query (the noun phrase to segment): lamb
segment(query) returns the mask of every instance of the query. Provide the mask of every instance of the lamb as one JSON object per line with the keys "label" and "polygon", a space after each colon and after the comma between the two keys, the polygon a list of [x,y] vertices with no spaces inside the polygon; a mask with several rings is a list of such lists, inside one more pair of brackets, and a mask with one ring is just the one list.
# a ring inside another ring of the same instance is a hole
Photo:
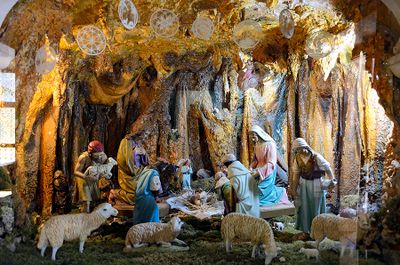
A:
{"label": "lamb", "polygon": [[282,231],[284,228],[285,227],[283,223],[281,222],[273,222],[273,227],[277,230]]}
{"label": "lamb", "polygon": [[252,258],[255,258],[256,252],[259,245],[263,244],[265,255],[266,255],[265,264],[270,264],[273,258],[277,256],[277,249],[275,241],[272,230],[269,224],[266,220],[259,218],[238,213],[231,213],[224,217],[221,224],[221,231],[222,237],[225,242],[226,250],[228,253],[232,248],[232,242],[235,238],[245,242],[250,240],[253,246]]}
{"label": "lamb", "polygon": [[300,251],[302,253],[305,255],[306,255],[307,259],[309,259],[313,257],[317,259],[318,261],[319,257],[319,253],[318,249],[309,249],[301,248]]}
{"label": "lamb", "polygon": [[346,246],[350,244],[351,246],[351,256],[353,252],[357,235],[357,218],[350,219],[330,214],[320,214],[313,219],[311,228],[311,232],[310,237],[316,240],[316,244],[317,250],[319,247],[319,243],[326,237],[332,240],[341,241],[341,249],[340,256],[343,256]]}
{"label": "lamb", "polygon": [[132,247],[136,248],[146,246],[150,243],[158,243],[165,247],[171,246],[170,242],[174,242],[182,245],[186,245],[186,243],[176,238],[179,234],[181,230],[183,223],[179,217],[174,217],[167,223],[159,223],[151,222],[138,224],[131,227],[128,232],[126,236],[125,242],[125,246],[127,249]]}
{"label": "lamb", "polygon": [[98,178],[105,177],[106,179],[110,179],[112,175],[111,171],[114,166],[117,165],[117,161],[111,157],[109,157],[104,164],[93,162],[93,165],[88,167],[86,171],[85,170],[85,175],[94,178]]}
{"label": "lamb", "polygon": [[64,240],[70,241],[78,238],[80,239],[79,250],[81,254],[83,251],[85,241],[92,231],[98,228],[105,220],[111,216],[116,216],[119,212],[108,203],[103,203],[98,206],[91,214],[85,213],[62,215],[54,216],[45,222],[42,228],[37,246],[41,251],[41,256],[44,256],[46,248],[50,244],[52,247],[52,260],[56,260],[56,254],[58,250],[62,245]]}

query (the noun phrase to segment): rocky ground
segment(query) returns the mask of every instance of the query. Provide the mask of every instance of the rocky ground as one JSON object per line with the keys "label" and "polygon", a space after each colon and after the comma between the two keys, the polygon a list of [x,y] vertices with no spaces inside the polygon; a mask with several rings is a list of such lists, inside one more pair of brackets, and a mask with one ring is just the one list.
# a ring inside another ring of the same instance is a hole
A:
{"label": "rocky ground", "polygon": [[[12,253],[4,247],[0,248],[0,265],[69,264],[101,265],[116,264],[120,265],[129,264],[219,264],[264,264],[264,257],[260,256],[254,260],[250,259],[252,247],[247,243],[235,243],[231,253],[226,255],[219,230],[220,223],[217,218],[210,221],[199,221],[193,218],[183,217],[185,224],[179,238],[185,241],[189,246],[189,250],[175,246],[171,249],[154,246],[133,250],[128,253],[123,251],[124,245],[124,236],[131,224],[127,222],[113,222],[112,224],[104,225],[93,233],[91,237],[86,241],[85,249],[83,254],[78,253],[78,241],[66,242],[58,252],[57,261],[53,263],[50,258],[51,252],[48,248],[45,258],[41,257],[39,251],[35,248],[33,239],[17,245],[16,251]],[[272,264],[339,264],[343,264],[337,252],[338,245],[332,244],[332,250],[321,250],[319,261],[306,259],[299,251],[301,247],[312,247],[312,243],[299,240],[301,234],[291,226],[294,221],[292,217],[282,217],[277,220],[285,223],[285,229],[281,231],[275,231],[275,236],[279,250],[278,257],[273,260]],[[380,257],[369,254],[368,261],[360,254],[359,264],[384,264]]]}

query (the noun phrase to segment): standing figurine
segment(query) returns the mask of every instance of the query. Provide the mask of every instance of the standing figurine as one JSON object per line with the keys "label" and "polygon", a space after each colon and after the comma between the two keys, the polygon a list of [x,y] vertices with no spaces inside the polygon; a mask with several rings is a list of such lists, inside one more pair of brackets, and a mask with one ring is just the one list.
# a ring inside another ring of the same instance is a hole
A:
{"label": "standing figurine", "polygon": [[291,191],[292,195],[295,199],[296,213],[297,211],[296,229],[300,230],[306,233],[310,233],[311,224],[313,219],[318,215],[326,212],[326,197],[324,183],[325,175],[327,175],[333,185],[337,184],[331,168],[329,162],[325,160],[323,156],[313,150],[303,138],[296,138],[293,144],[294,159],[293,166],[293,183],[291,186]]}
{"label": "standing figurine", "polygon": [[126,137],[121,140],[119,147],[117,156],[118,168],[118,182],[120,187],[119,189],[115,189],[110,192],[110,201],[117,200],[118,202],[130,205],[133,205],[135,200],[135,193],[139,176],[142,172],[144,168],[148,165],[149,161],[147,153],[138,139],[140,135],[135,136],[131,135],[127,135]]}
{"label": "standing figurine", "polygon": [[93,140],[88,145],[88,149],[79,156],[77,164],[76,164],[74,173],[75,177],[76,192],[78,193],[76,196],[75,201],[78,201],[80,205],[81,211],[86,211],[88,214],[90,211],[90,204],[95,202],[99,200],[100,193],[98,185],[98,180],[99,176],[90,172],[92,172],[90,167],[95,163],[103,164],[107,160],[107,156],[104,152],[104,147],[102,143],[97,140]]}
{"label": "standing figurine", "polygon": [[250,131],[252,134],[252,139],[255,144],[255,155],[250,167],[251,170],[254,169],[253,176],[259,178],[259,182],[258,186],[260,191],[260,206],[268,206],[280,203],[289,203],[288,197],[286,191],[283,187],[277,187],[275,184],[277,172],[277,150],[276,143],[271,136],[270,136],[260,127],[254,124]]}
{"label": "standing figurine", "polygon": [[218,200],[223,200],[224,202],[224,215],[226,215],[232,212],[232,204],[231,200],[232,196],[231,191],[232,190],[230,181],[228,179],[223,171],[220,171],[215,174],[214,180],[215,178],[215,190],[218,196]]}
{"label": "standing figurine", "polygon": [[229,178],[231,183],[232,189],[232,203],[235,208],[235,211],[241,213],[249,215],[256,217],[260,217],[259,198],[259,193],[257,185],[257,181],[253,178],[250,172],[241,162],[236,159],[235,155],[229,154],[225,156],[223,163],[228,169],[228,180]]}
{"label": "standing figurine", "polygon": [[54,188],[54,210],[59,213],[62,214],[62,213],[66,213],[66,208],[69,191],[69,186],[64,174],[62,170],[57,170],[54,174],[53,182]]}
{"label": "standing figurine", "polygon": [[182,159],[178,162],[177,166],[179,167],[178,172],[178,179],[177,188],[181,190],[190,190],[191,188],[191,176],[193,172],[191,165],[191,163],[189,159]]}

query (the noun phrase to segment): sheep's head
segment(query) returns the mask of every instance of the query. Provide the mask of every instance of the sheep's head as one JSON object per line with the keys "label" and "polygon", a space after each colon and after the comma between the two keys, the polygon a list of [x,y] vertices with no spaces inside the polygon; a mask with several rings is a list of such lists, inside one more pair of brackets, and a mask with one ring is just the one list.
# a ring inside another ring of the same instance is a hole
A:
{"label": "sheep's head", "polygon": [[111,216],[116,216],[118,214],[118,210],[112,207],[112,205],[108,203],[103,203],[101,204],[94,210],[98,213],[103,217],[107,219],[108,218]]}
{"label": "sheep's head", "polygon": [[110,157],[107,159],[107,163],[112,165],[113,166],[117,165],[118,164],[116,160],[114,158]]}
{"label": "sheep's head", "polygon": [[173,231],[178,232],[180,232],[181,228],[184,223],[179,217],[173,217],[170,221],[171,224],[173,228]]}

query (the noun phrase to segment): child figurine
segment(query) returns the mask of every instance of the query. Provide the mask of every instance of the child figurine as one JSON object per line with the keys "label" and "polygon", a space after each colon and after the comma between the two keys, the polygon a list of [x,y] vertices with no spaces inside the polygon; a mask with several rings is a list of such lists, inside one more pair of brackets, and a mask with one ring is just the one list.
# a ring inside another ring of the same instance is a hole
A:
{"label": "child figurine", "polygon": [[177,188],[181,190],[190,190],[191,188],[191,175],[193,172],[191,167],[191,163],[189,159],[182,159],[178,162],[177,166],[179,166],[178,173],[178,177],[179,175],[178,181]]}
{"label": "child figurine", "polygon": [[226,215],[232,212],[231,195],[231,185],[229,179],[228,179],[223,171],[220,171],[216,173],[214,177],[215,181],[215,190],[218,196],[218,200],[223,200],[224,202],[224,215]]}

